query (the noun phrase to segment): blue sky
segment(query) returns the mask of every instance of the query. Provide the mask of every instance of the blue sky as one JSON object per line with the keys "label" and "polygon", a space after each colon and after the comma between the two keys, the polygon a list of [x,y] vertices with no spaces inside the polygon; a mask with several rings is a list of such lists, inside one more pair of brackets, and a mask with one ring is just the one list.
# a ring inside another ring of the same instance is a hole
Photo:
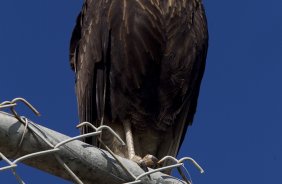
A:
{"label": "blue sky", "polygon": [[[282,160],[282,138],[281,134],[282,126],[281,108],[282,104],[282,53],[282,1],[276,0],[241,0],[233,1],[205,0],[205,5],[209,24],[210,44],[205,75],[203,80],[197,113],[193,125],[189,130],[179,156],[191,156],[199,162],[206,171],[205,175],[200,175],[191,165],[187,165],[195,184],[217,183],[221,184],[254,183],[279,183]],[[24,109],[22,113],[38,123],[71,136],[78,135],[78,130],[74,128],[78,121],[74,88],[74,76],[69,66],[68,59],[69,40],[76,17],[81,8],[82,0],[32,0],[2,1],[0,8],[0,43],[1,78],[0,101],[9,100],[19,96],[24,97],[37,107],[43,116],[37,118]],[[27,184],[46,183],[70,183],[58,178],[23,165],[19,166],[18,171]],[[16,183],[15,179],[9,171],[0,172],[0,180],[6,183]]]}

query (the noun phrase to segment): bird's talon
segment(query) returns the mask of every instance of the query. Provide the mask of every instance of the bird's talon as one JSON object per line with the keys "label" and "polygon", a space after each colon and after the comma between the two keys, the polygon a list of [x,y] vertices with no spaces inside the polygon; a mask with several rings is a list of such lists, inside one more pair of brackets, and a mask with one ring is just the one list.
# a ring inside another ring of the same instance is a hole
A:
{"label": "bird's talon", "polygon": [[146,166],[152,168],[157,168],[158,164],[158,160],[159,161],[155,156],[148,154],[142,159],[144,161]]}

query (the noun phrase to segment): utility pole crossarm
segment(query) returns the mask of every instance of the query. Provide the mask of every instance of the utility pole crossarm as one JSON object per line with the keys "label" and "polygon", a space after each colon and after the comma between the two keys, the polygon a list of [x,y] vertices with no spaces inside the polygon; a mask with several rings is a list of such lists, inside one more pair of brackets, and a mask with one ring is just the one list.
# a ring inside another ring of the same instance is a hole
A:
{"label": "utility pole crossarm", "polygon": [[[16,167],[16,163],[20,162],[73,182],[78,182],[68,173],[73,172],[83,184],[91,184],[95,183],[100,184],[120,184],[134,181],[134,180],[107,151],[94,147],[78,140],[71,141],[57,148],[52,147],[52,145],[56,145],[70,138],[70,137],[34,123],[30,122],[26,129],[25,125],[13,116],[7,113],[0,111],[0,152],[8,158],[14,160],[12,167]],[[155,184],[159,183],[172,184],[181,184],[185,183],[173,177],[159,172],[150,174],[150,178],[146,176],[139,179],[145,184]],[[136,163],[124,158],[117,156],[124,166],[133,174],[137,177],[140,176],[144,172]],[[44,151],[41,156],[33,156],[25,158],[22,156]],[[72,170],[67,173],[66,169]],[[51,150],[51,152],[46,151],[46,150]],[[41,138],[44,137],[45,141]]]}

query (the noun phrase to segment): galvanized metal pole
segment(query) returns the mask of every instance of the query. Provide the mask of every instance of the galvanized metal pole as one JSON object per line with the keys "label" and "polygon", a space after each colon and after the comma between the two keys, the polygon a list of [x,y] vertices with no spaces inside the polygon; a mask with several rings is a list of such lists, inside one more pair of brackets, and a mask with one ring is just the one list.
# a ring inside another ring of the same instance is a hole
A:
{"label": "galvanized metal pole", "polygon": [[[124,170],[112,156],[108,152],[89,145],[77,140],[69,142],[60,147],[57,151],[50,153],[25,159],[21,162],[70,181],[74,181],[70,174],[66,170],[66,168],[70,169],[84,184],[119,184],[134,181],[132,177],[124,171]],[[16,159],[25,155],[41,151],[53,149],[50,145],[55,145],[70,138],[70,137],[36,124],[32,123],[26,131],[23,141],[21,143],[21,139],[24,132],[25,126],[11,115],[0,111],[0,152],[10,159]],[[149,184],[153,183],[178,184],[185,183],[173,177],[159,172],[150,175],[150,178],[147,176],[141,178],[142,183]],[[144,172],[136,163],[126,159],[118,157],[122,162],[136,177],[140,175]],[[50,144],[46,144],[40,137],[44,137]]]}

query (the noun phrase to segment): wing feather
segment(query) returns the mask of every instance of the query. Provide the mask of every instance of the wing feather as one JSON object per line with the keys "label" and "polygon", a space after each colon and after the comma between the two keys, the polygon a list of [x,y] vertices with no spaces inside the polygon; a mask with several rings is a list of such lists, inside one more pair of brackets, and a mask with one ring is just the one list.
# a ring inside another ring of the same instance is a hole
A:
{"label": "wing feather", "polygon": [[[97,125],[97,123],[101,118],[101,116],[103,105],[104,73],[102,63],[103,57],[103,53],[102,40],[104,36],[101,32],[97,27],[101,28],[106,29],[106,28],[101,21],[100,16],[102,13],[102,7],[101,0],[99,4],[99,2],[88,0],[87,3],[84,3],[82,10],[78,17],[72,36],[70,47],[71,59],[70,58],[71,64],[75,70],[76,74],[76,90],[80,122],[87,121]],[[82,133],[87,133],[92,131],[85,127],[82,129]],[[91,143],[93,141],[88,138],[87,142]],[[108,32],[108,29],[103,32]]]}
{"label": "wing feather", "polygon": [[[201,2],[195,1],[195,4],[191,3],[183,4],[183,9],[180,11],[175,11],[169,22],[173,21],[174,23],[168,29],[168,33],[169,43],[166,52],[169,55],[162,62],[165,69],[162,76],[164,81],[170,81],[170,83],[166,83],[161,86],[162,96],[164,106],[163,107],[163,113],[174,114],[173,118],[168,116],[168,120],[165,119],[159,123],[163,126],[168,126],[172,122],[171,132],[166,135],[163,141],[171,144],[161,144],[158,155],[160,158],[166,155],[176,156],[184,139],[189,125],[191,125],[195,114],[201,81],[204,73],[208,44],[207,22]],[[177,22],[177,16],[185,17],[184,21]]]}

